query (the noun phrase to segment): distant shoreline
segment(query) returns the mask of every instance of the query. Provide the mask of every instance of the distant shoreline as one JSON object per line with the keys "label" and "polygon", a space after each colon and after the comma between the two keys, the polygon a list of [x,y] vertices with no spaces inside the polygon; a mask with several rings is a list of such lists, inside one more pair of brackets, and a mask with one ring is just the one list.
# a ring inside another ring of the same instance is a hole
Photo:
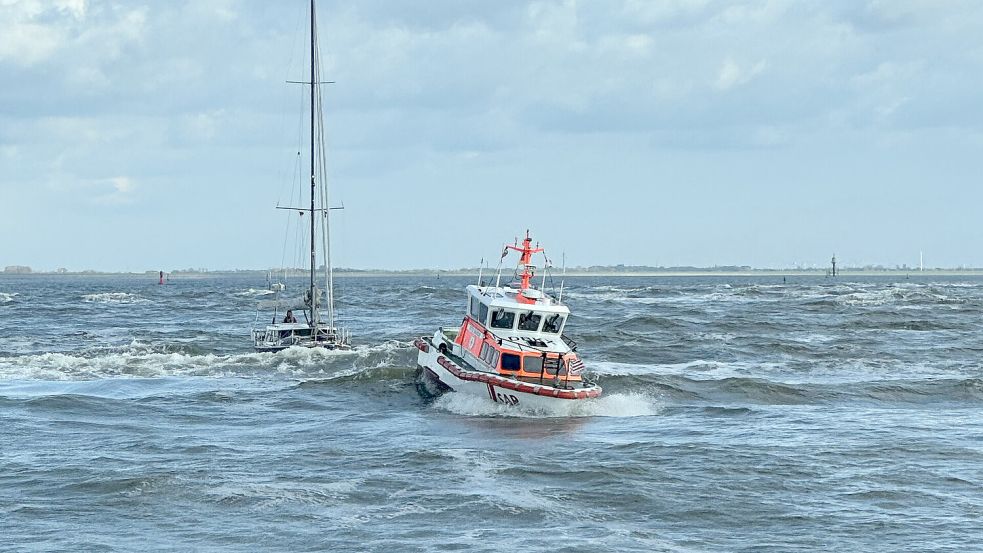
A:
{"label": "distant shoreline", "polygon": [[[651,277],[827,277],[826,270],[780,269],[719,270],[711,269],[671,270],[622,271],[606,270],[595,271],[587,270],[568,270],[564,276],[557,271],[552,274],[554,279],[562,276],[571,278],[586,277],[619,278]],[[923,271],[898,269],[845,269],[838,272],[837,277],[876,277],[983,276],[983,269],[932,269]],[[368,270],[340,270],[334,272],[334,277],[345,278],[439,277],[478,277],[478,270],[424,270],[398,271]],[[133,277],[158,279],[158,272],[99,272],[93,271],[71,272],[0,272],[0,279],[7,277],[32,277],[36,276],[75,277]],[[228,276],[251,277],[265,280],[268,270],[237,270],[225,271],[214,271],[165,273],[168,280],[223,278]],[[306,272],[291,272],[286,273],[289,278],[306,276]],[[495,273],[487,270],[482,273],[487,276]]]}

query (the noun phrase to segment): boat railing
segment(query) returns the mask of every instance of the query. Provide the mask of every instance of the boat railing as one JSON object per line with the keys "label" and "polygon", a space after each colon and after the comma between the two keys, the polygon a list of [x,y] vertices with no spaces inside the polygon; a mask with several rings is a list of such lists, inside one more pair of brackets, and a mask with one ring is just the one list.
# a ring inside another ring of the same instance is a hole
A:
{"label": "boat railing", "polygon": [[566,335],[561,333],[561,338],[571,351],[576,351],[577,346],[577,342],[573,340]]}

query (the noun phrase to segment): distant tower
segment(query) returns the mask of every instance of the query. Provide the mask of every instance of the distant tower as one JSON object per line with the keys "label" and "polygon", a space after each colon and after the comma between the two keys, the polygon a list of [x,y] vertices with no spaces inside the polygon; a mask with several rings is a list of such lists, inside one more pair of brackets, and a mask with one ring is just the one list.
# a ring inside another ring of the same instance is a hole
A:
{"label": "distant tower", "polygon": [[923,272],[924,270],[923,256],[923,252],[920,251],[920,271]]}
{"label": "distant tower", "polygon": [[836,262],[836,260],[835,253],[831,259],[832,269],[831,275],[834,277],[837,275]]}

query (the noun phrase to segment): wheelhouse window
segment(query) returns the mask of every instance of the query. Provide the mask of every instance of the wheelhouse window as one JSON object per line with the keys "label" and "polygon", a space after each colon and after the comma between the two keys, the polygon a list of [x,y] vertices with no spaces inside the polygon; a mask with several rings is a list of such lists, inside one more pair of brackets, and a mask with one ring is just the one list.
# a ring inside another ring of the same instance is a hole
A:
{"label": "wheelhouse window", "polygon": [[482,346],[481,354],[480,356],[482,360],[492,367],[495,367],[497,360],[496,353],[497,355],[497,350],[486,342]]}
{"label": "wheelhouse window", "polygon": [[537,374],[537,375],[541,374],[543,367],[543,358],[536,356],[526,356],[524,360],[523,369],[524,372]]}
{"label": "wheelhouse window", "polygon": [[490,326],[493,328],[505,329],[509,329],[513,328],[515,316],[515,312],[500,309],[492,313],[492,318]]}
{"label": "wheelhouse window", "polygon": [[483,325],[487,325],[488,305],[479,302],[479,314],[478,318],[479,322]]}
{"label": "wheelhouse window", "polygon": [[521,360],[520,356],[513,354],[505,353],[501,353],[501,369],[508,371],[519,371],[521,364]]}
{"label": "wheelhouse window", "polygon": [[553,314],[555,315],[548,316],[545,320],[542,331],[545,333],[559,333],[565,319],[566,318],[558,314]]}
{"label": "wheelhouse window", "polygon": [[531,312],[528,312],[519,314],[518,326],[518,330],[533,331],[537,331],[541,320],[541,315]]}
{"label": "wheelhouse window", "polygon": [[469,300],[470,302],[470,316],[474,319],[479,319],[479,305],[480,303],[477,298],[471,296]]}

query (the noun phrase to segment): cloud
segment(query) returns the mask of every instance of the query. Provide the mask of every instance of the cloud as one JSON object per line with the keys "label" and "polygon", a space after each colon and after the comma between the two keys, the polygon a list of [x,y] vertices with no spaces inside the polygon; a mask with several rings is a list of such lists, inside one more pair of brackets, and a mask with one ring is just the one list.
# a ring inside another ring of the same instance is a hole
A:
{"label": "cloud", "polygon": [[133,203],[134,199],[135,184],[129,177],[123,176],[116,176],[100,182],[93,183],[93,187],[103,189],[92,196],[92,201],[94,204],[107,205],[121,205]]}
{"label": "cloud", "polygon": [[4,62],[22,66],[31,66],[48,59],[60,48],[64,39],[59,31],[39,24],[21,21],[12,21],[4,26],[4,31],[0,35],[0,62]]}
{"label": "cloud", "polygon": [[32,66],[49,60],[67,44],[72,31],[84,20],[86,13],[86,4],[84,0],[56,0],[52,2],[45,2],[38,0],[21,0],[12,2],[0,2],[0,19],[3,23],[3,28],[0,34],[0,64],[9,63],[24,67]]}
{"label": "cloud", "polygon": [[[352,231],[361,230],[357,201],[376,202],[372,191],[416,190],[414,197],[443,197],[448,182],[482,182],[488,190],[528,181],[548,182],[557,173],[570,188],[596,168],[614,196],[633,186],[667,191],[669,199],[694,171],[733,164],[727,155],[766,156],[771,172],[783,156],[798,156],[784,171],[810,166],[814,152],[840,144],[883,147],[857,162],[859,169],[876,165],[877,156],[902,144],[955,152],[980,148],[983,114],[977,98],[983,66],[983,6],[976,2],[929,3],[897,1],[846,2],[589,1],[433,0],[420,4],[374,0],[351,3],[327,0],[318,4],[324,76],[338,83],[324,89],[332,176],[346,198]],[[7,197],[38,204],[128,206],[100,212],[167,218],[200,208],[204,214],[235,199],[257,212],[228,227],[241,235],[260,219],[268,191],[278,191],[280,172],[290,173],[304,129],[305,87],[284,84],[306,74],[306,16],[302,3],[177,0],[170,2],[0,0],[0,185]],[[563,193],[571,211],[584,208],[575,195]],[[919,158],[914,147],[898,160]],[[723,170],[717,177],[730,182],[735,174]],[[195,193],[195,209],[181,200]],[[597,225],[613,224],[599,211]],[[747,184],[750,198],[760,185]],[[922,140],[931,133],[939,146]],[[380,222],[380,235],[392,230]]]}
{"label": "cloud", "polygon": [[105,178],[90,178],[83,175],[60,169],[54,169],[45,179],[45,187],[49,193],[53,195],[61,201],[76,205],[82,202],[97,206],[116,206],[136,203],[138,186],[130,176],[117,176]]}
{"label": "cloud", "polygon": [[722,64],[715,82],[716,88],[723,91],[745,84],[765,69],[766,64],[764,60],[760,60],[750,67],[742,67],[731,58],[727,58]]}
{"label": "cloud", "polygon": [[129,178],[125,177],[113,177],[110,181],[118,194],[129,194],[133,189],[133,183]]}

